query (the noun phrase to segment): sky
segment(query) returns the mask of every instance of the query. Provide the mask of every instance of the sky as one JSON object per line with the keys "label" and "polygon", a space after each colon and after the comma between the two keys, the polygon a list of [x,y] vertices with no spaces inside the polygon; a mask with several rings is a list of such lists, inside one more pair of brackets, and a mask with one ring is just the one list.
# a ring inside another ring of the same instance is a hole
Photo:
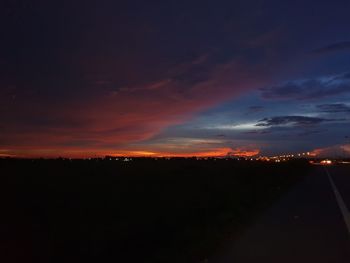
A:
{"label": "sky", "polygon": [[83,1],[3,0],[0,5],[0,145],[0,156],[52,157],[56,156],[79,157],[113,155],[154,156],[215,156],[229,154],[239,156],[271,155],[309,151],[319,155],[350,155],[350,0],[268,1],[258,0],[230,1]]}

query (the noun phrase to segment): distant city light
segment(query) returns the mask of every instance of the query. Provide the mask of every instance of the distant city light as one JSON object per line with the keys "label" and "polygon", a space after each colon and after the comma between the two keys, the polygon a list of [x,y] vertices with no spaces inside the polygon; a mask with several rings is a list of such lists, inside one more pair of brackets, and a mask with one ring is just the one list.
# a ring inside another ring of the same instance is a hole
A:
{"label": "distant city light", "polygon": [[331,165],[332,163],[332,161],[330,160],[322,160],[320,163],[324,165]]}

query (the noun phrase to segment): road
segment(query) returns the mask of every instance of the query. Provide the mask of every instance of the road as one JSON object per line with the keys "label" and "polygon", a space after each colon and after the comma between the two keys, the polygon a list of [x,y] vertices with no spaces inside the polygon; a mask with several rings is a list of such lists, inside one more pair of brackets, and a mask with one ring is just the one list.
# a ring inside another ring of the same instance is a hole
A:
{"label": "road", "polygon": [[218,255],[209,260],[209,262],[228,263],[228,262],[241,263],[261,262],[276,263],[302,262],[333,263],[350,262],[350,225],[347,226],[346,221],[350,222],[348,208],[350,209],[350,165],[345,166],[317,166],[305,179],[292,189],[277,203],[262,215],[250,228],[231,244],[223,249]]}

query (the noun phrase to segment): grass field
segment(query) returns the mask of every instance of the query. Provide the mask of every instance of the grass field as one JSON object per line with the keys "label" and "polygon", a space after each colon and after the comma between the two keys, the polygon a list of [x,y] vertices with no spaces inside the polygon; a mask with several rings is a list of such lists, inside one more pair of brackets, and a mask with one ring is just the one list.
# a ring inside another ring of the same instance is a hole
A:
{"label": "grass field", "polygon": [[1,174],[0,181],[2,215],[1,220],[1,262],[202,262],[228,239],[233,238],[253,221],[256,216],[305,175],[309,167],[305,161],[293,161],[282,163],[270,163],[228,160],[162,159],[135,159],[129,162],[102,160],[22,160],[2,159],[0,163]]}

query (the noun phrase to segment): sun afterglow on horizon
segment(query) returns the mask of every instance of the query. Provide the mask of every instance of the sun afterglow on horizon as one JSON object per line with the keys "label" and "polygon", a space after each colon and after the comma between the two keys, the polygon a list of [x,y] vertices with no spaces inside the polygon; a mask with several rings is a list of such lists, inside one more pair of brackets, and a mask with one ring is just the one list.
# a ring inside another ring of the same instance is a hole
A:
{"label": "sun afterglow on horizon", "polygon": [[51,149],[44,149],[33,151],[34,150],[20,151],[21,150],[13,151],[9,151],[5,153],[1,153],[0,157],[8,157],[47,158],[67,157],[68,158],[81,158],[102,157],[106,156],[121,157],[123,156],[128,157],[222,157],[226,156],[245,157],[249,157],[256,156],[261,152],[257,149],[250,150],[238,149],[234,149],[226,147],[221,148],[216,148],[205,151],[185,152],[156,152],[138,150],[106,151],[84,151],[78,150],[64,151],[56,149],[55,150]]}
{"label": "sun afterglow on horizon", "polygon": [[90,5],[83,1],[73,1],[57,6],[49,1],[39,1],[28,5],[21,1],[9,1],[1,15],[3,29],[0,47],[4,52],[0,62],[2,73],[0,81],[0,157],[91,157],[109,155],[148,156],[248,156],[263,155],[270,156],[309,151],[314,155],[349,156],[350,128],[350,39],[346,38],[350,26],[349,1],[334,1],[327,4],[323,1],[272,1],[271,5],[261,1],[251,4],[247,1],[229,1],[206,3],[191,1],[173,3],[164,0],[159,2],[136,1],[130,2],[108,1],[104,4]]}

